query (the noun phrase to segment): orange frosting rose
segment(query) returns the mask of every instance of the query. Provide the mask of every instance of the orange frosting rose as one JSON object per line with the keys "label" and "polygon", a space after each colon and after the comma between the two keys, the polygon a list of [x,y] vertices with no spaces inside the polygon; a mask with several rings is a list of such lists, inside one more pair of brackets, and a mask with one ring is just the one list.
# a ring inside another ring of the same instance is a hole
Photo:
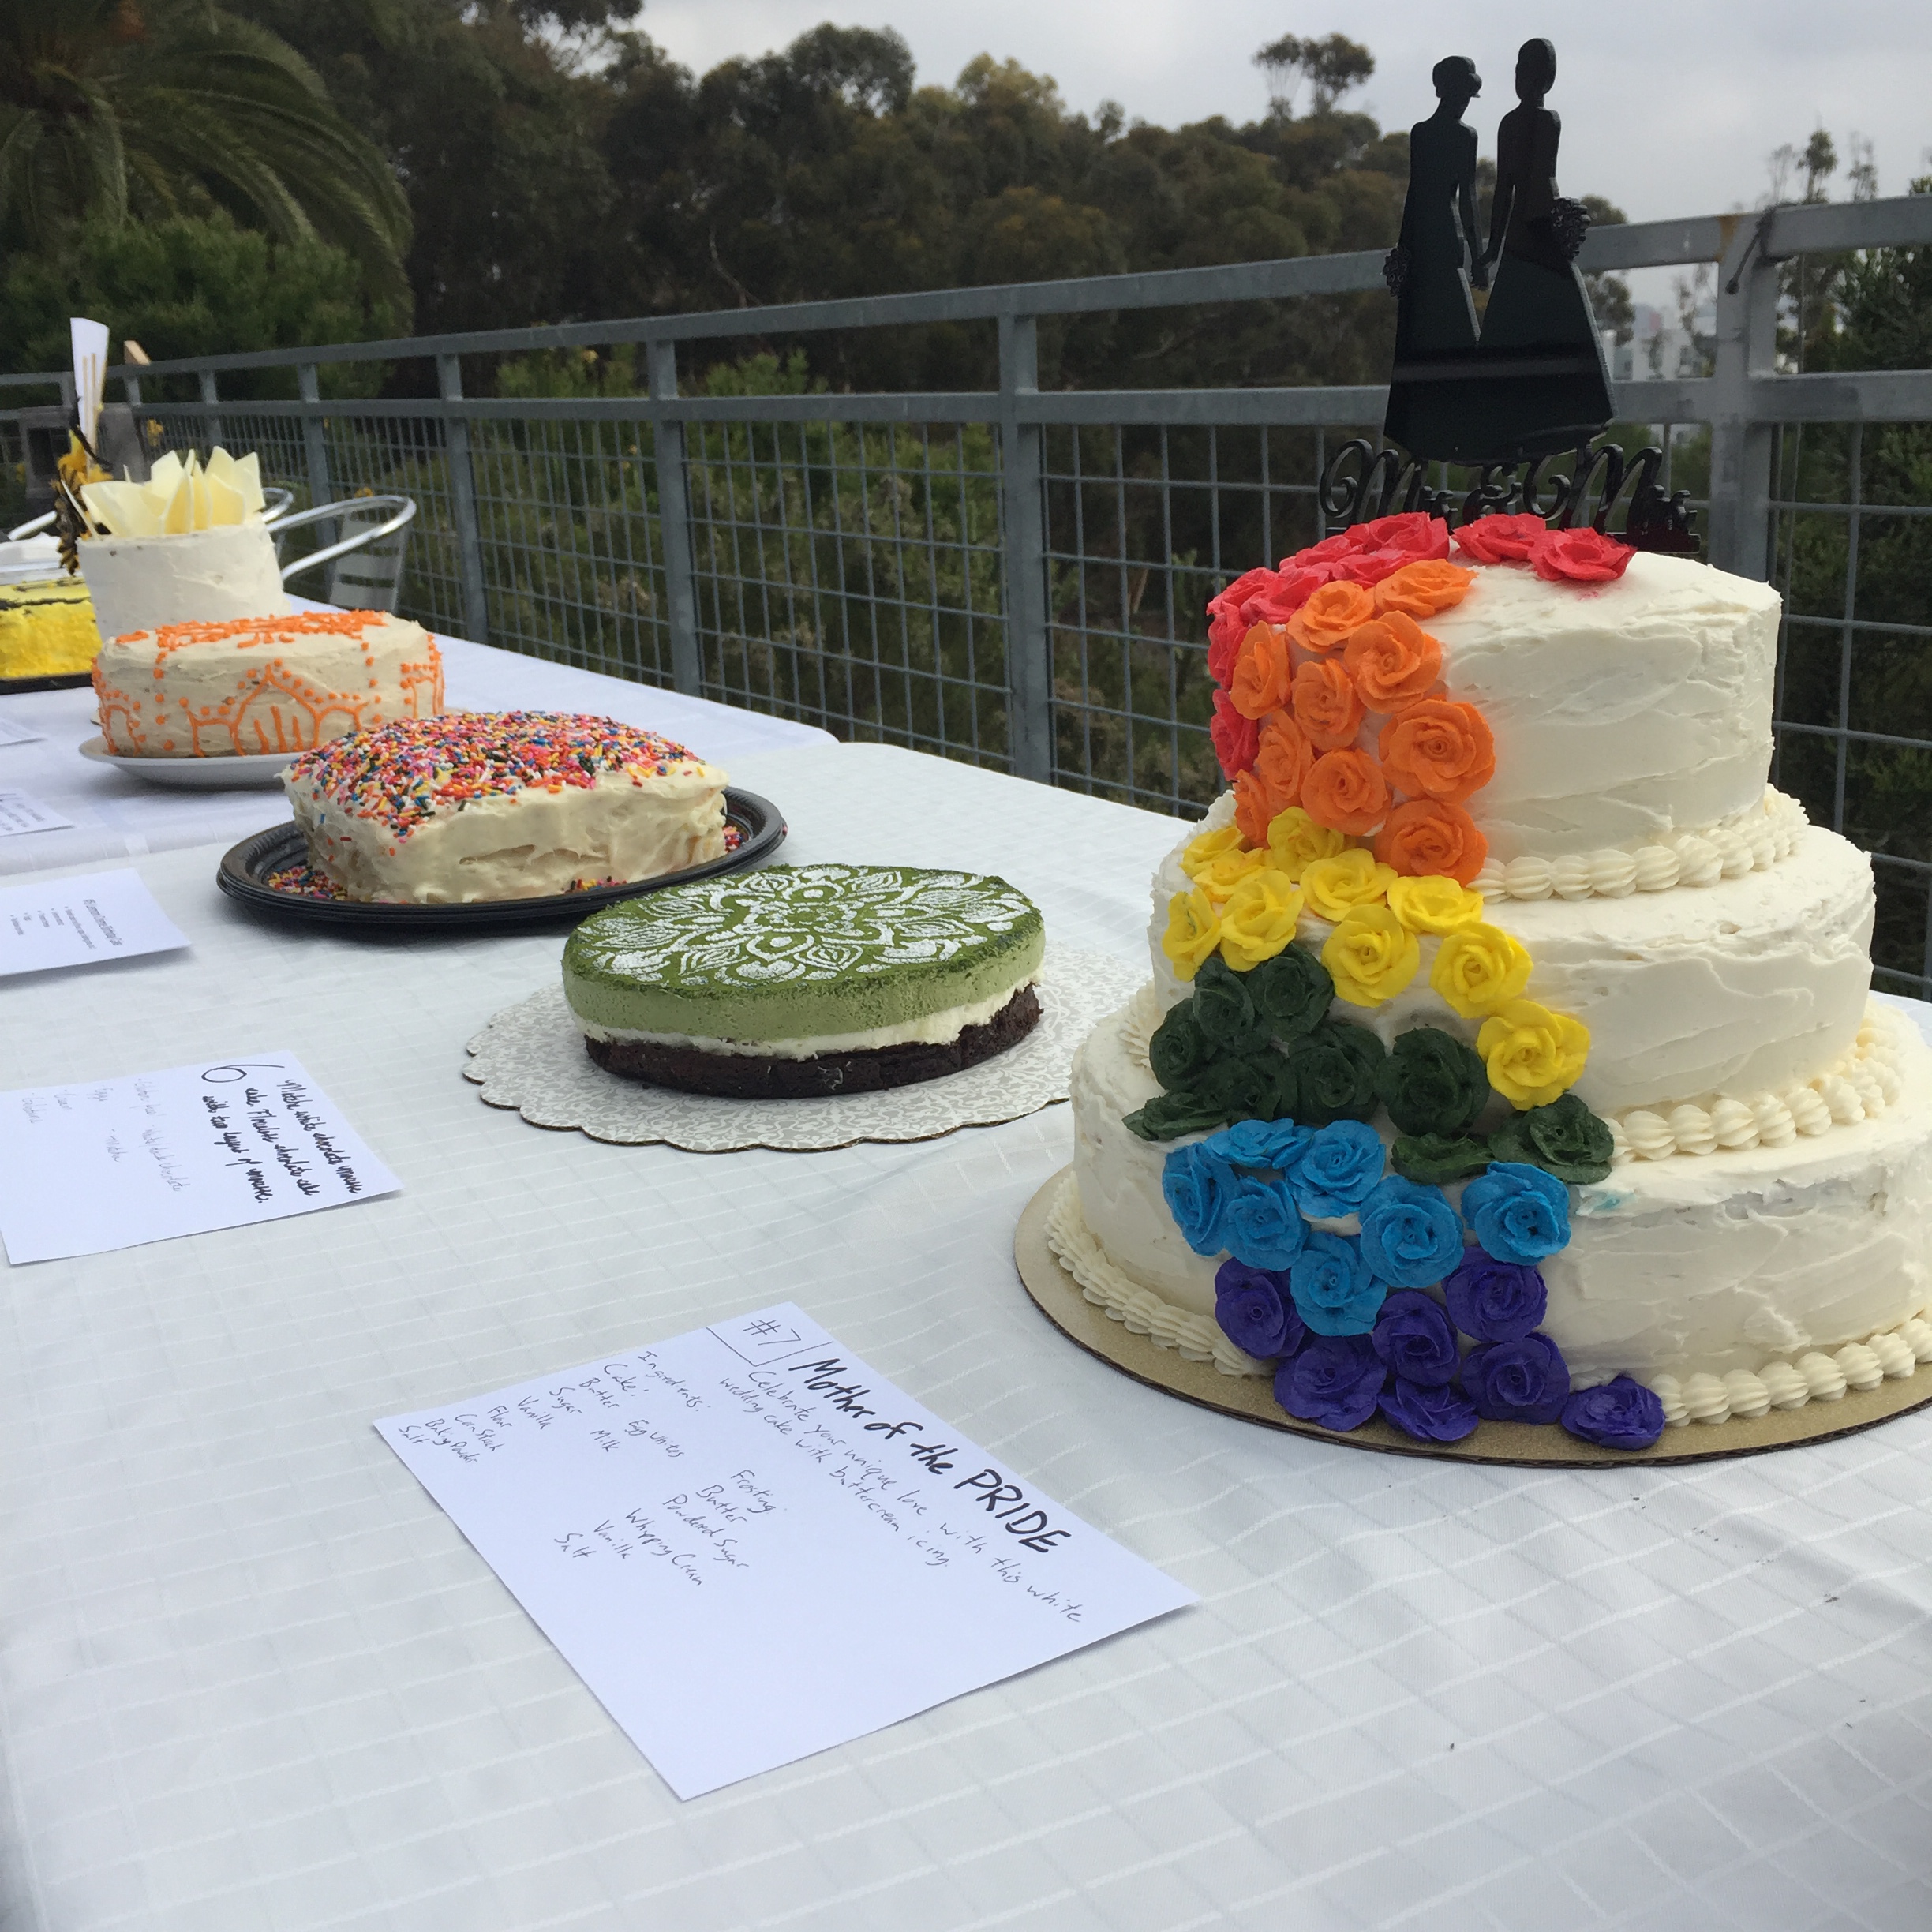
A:
{"label": "orange frosting rose", "polygon": [[1366,713],[1363,700],[1349,671],[1331,658],[1305,661],[1297,668],[1292,682],[1291,705],[1293,714],[1311,744],[1320,751],[1332,751],[1354,742]]}
{"label": "orange frosting rose", "polygon": [[1269,826],[1278,814],[1300,801],[1303,786],[1315,759],[1315,752],[1292,717],[1284,710],[1271,715],[1261,728],[1259,749],[1253,768],[1238,775],[1234,784],[1237,806],[1237,825],[1250,847],[1266,846]]}
{"label": "orange frosting rose", "polygon": [[1382,769],[1373,758],[1359,750],[1343,749],[1327,752],[1315,762],[1302,784],[1300,803],[1319,826],[1355,836],[1365,835],[1382,822],[1389,808],[1389,788]]}
{"label": "orange frosting rose", "polygon": [[1404,793],[1453,803],[1462,803],[1493,776],[1495,767],[1493,739],[1487,724],[1473,705],[1440,698],[1426,698],[1407,707],[1383,728],[1377,748],[1391,783]]}
{"label": "orange frosting rose", "polygon": [[1474,580],[1474,571],[1443,560],[1420,560],[1398,569],[1376,585],[1374,593],[1376,611],[1384,615],[1394,611],[1413,617],[1425,617],[1448,608],[1461,602]]}
{"label": "orange frosting rose", "polygon": [[1259,719],[1287,704],[1293,665],[1286,630],[1279,626],[1258,623],[1250,627],[1243,638],[1235,664],[1230,690],[1230,699],[1237,711],[1248,717]]}
{"label": "orange frosting rose", "polygon": [[1295,641],[1313,652],[1327,653],[1342,646],[1352,631],[1374,617],[1376,612],[1374,593],[1360,584],[1339,581],[1327,582],[1313,592],[1290,620],[1290,630]]}
{"label": "orange frosting rose", "polygon": [[1487,841],[1462,807],[1423,798],[1396,805],[1373,842],[1375,859],[1406,877],[1447,876],[1466,887],[1481,871],[1487,856]]}
{"label": "orange frosting rose", "polygon": [[1440,677],[1443,651],[1438,640],[1419,628],[1412,617],[1395,610],[1354,632],[1344,650],[1344,661],[1365,703],[1373,711],[1391,713],[1428,695]]}

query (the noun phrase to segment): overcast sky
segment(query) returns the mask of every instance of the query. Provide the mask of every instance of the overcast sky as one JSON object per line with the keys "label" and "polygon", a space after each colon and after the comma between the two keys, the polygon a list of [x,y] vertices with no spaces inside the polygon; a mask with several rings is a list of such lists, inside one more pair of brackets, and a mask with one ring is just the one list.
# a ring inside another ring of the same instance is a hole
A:
{"label": "overcast sky", "polygon": [[1911,177],[1932,170],[1932,6],[1907,0],[1613,0],[1586,7],[1456,8],[1389,0],[1372,9],[1233,0],[650,0],[640,24],[677,59],[702,70],[729,56],[777,48],[818,21],[898,29],[912,47],[923,83],[948,83],[982,51],[1053,76],[1070,108],[1091,114],[1104,99],[1118,100],[1130,116],[1170,126],[1219,112],[1239,122],[1265,110],[1267,89],[1252,53],[1283,32],[1319,36],[1339,30],[1371,47],[1378,70],[1354,102],[1387,125],[1410,123],[1433,107],[1428,69],[1451,51],[1473,57],[1486,85],[1470,118],[1492,153],[1496,121],[1512,102],[1515,47],[1528,32],[1546,33],[1557,45],[1561,73],[1550,102],[1563,116],[1561,185],[1569,194],[1602,193],[1641,220],[1754,206],[1767,189],[1765,156],[1783,142],[1800,143],[1821,123],[1833,133],[1844,159],[1854,129],[1872,140],[1881,193],[1904,193]]}

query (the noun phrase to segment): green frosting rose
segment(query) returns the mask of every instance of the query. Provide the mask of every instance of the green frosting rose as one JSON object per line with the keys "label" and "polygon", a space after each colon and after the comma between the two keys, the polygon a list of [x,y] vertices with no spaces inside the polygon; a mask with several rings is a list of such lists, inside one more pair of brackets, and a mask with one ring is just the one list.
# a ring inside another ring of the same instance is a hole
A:
{"label": "green frosting rose", "polygon": [[1390,1151],[1390,1163],[1398,1175],[1418,1184],[1440,1186],[1485,1170],[1492,1157],[1492,1148],[1480,1138],[1432,1134],[1396,1138]]}
{"label": "green frosting rose", "polygon": [[1416,1027],[1398,1035],[1376,1074],[1376,1092],[1398,1133],[1404,1136],[1459,1136],[1472,1125],[1488,1099],[1490,1088],[1485,1061],[1470,1046],[1440,1028]]}
{"label": "green frosting rose", "polygon": [[1151,1035],[1148,1046],[1149,1063],[1158,1080],[1170,1092],[1184,1088],[1215,1058],[1215,1047],[1202,1034],[1191,998],[1170,1009]]}
{"label": "green frosting rose", "polygon": [[1248,990],[1262,1024],[1272,1035],[1284,1041],[1293,1041],[1313,1031],[1325,1017],[1335,996],[1331,977],[1314,954],[1292,943],[1278,954],[1252,969],[1245,976]]}
{"label": "green frosting rose", "polygon": [[1517,1114],[1491,1136],[1491,1158],[1498,1160],[1522,1163],[1537,1166],[1566,1183],[1581,1185],[1600,1181],[1608,1177],[1613,1144],[1609,1129],[1574,1093],[1566,1093],[1554,1103]]}
{"label": "green frosting rose", "polygon": [[1224,1107],[1211,1103],[1189,1090],[1160,1094],[1122,1118],[1124,1125],[1139,1137],[1153,1142],[1168,1140],[1190,1133],[1208,1130],[1226,1124],[1228,1118]]}
{"label": "green frosting rose", "polygon": [[1286,1056],[1293,1103],[1287,1110],[1297,1123],[1313,1127],[1324,1126],[1339,1118],[1369,1119],[1377,1104],[1376,1076],[1385,1054],[1380,1040],[1365,1029],[1343,1023],[1327,1021],[1291,1044]]}
{"label": "green frosting rose", "polygon": [[1191,1002],[1196,1023],[1203,1037],[1219,1052],[1239,1054],[1255,1051],[1264,1045],[1267,1036],[1245,983],[1247,975],[1235,974],[1217,954],[1204,961],[1196,975]]}
{"label": "green frosting rose", "polygon": [[1196,1078],[1193,1088],[1207,1103],[1221,1106],[1222,1119],[1230,1121],[1252,1118],[1271,1120],[1279,1103],[1282,1092],[1267,1061],[1281,1058],[1266,1049],[1262,1054],[1218,1060]]}

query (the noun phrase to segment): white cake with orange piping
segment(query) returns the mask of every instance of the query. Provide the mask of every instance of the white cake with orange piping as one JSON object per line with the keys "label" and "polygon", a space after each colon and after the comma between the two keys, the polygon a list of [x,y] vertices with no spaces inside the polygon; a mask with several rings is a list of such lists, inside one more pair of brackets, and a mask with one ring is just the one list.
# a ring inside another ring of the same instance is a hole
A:
{"label": "white cake with orange piping", "polygon": [[101,729],[110,751],[122,756],[217,758],[286,752],[292,756],[335,738],[403,719],[427,717],[443,710],[443,667],[436,642],[421,626],[380,611],[330,611],[166,625],[115,637],[102,646],[93,672]]}

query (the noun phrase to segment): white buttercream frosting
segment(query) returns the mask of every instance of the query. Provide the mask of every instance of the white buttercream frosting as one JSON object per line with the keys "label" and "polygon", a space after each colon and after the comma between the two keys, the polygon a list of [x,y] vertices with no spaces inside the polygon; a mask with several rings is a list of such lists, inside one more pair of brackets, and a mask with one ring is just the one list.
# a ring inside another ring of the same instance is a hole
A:
{"label": "white buttercream frosting", "polygon": [[802,1059],[824,1054],[865,1051],[907,1043],[950,1043],[968,1028],[986,1024],[1012,1002],[1020,990],[1035,982],[1031,978],[979,1001],[949,1008],[892,1024],[843,1034],[804,1038],[750,1041],[607,1027],[578,1017],[578,1024],[587,1036],[601,1040],[644,1043],[728,1055]]}
{"label": "white buttercream frosting", "polygon": [[1598,586],[1544,582],[1525,564],[1483,567],[1464,602],[1429,619],[1425,627],[1442,642],[1447,695],[1480,710],[1495,738],[1496,775],[1468,804],[1499,865],[1530,854],[1555,859],[1713,826],[1756,804],[1768,769],[1780,598],[1770,587],[1678,558],[1638,552],[1618,579]]}
{"label": "white buttercream frosting", "polygon": [[102,636],[107,639],[167,625],[288,615],[294,607],[283,587],[270,529],[257,519],[166,536],[92,537],[80,547],[80,568]]}

